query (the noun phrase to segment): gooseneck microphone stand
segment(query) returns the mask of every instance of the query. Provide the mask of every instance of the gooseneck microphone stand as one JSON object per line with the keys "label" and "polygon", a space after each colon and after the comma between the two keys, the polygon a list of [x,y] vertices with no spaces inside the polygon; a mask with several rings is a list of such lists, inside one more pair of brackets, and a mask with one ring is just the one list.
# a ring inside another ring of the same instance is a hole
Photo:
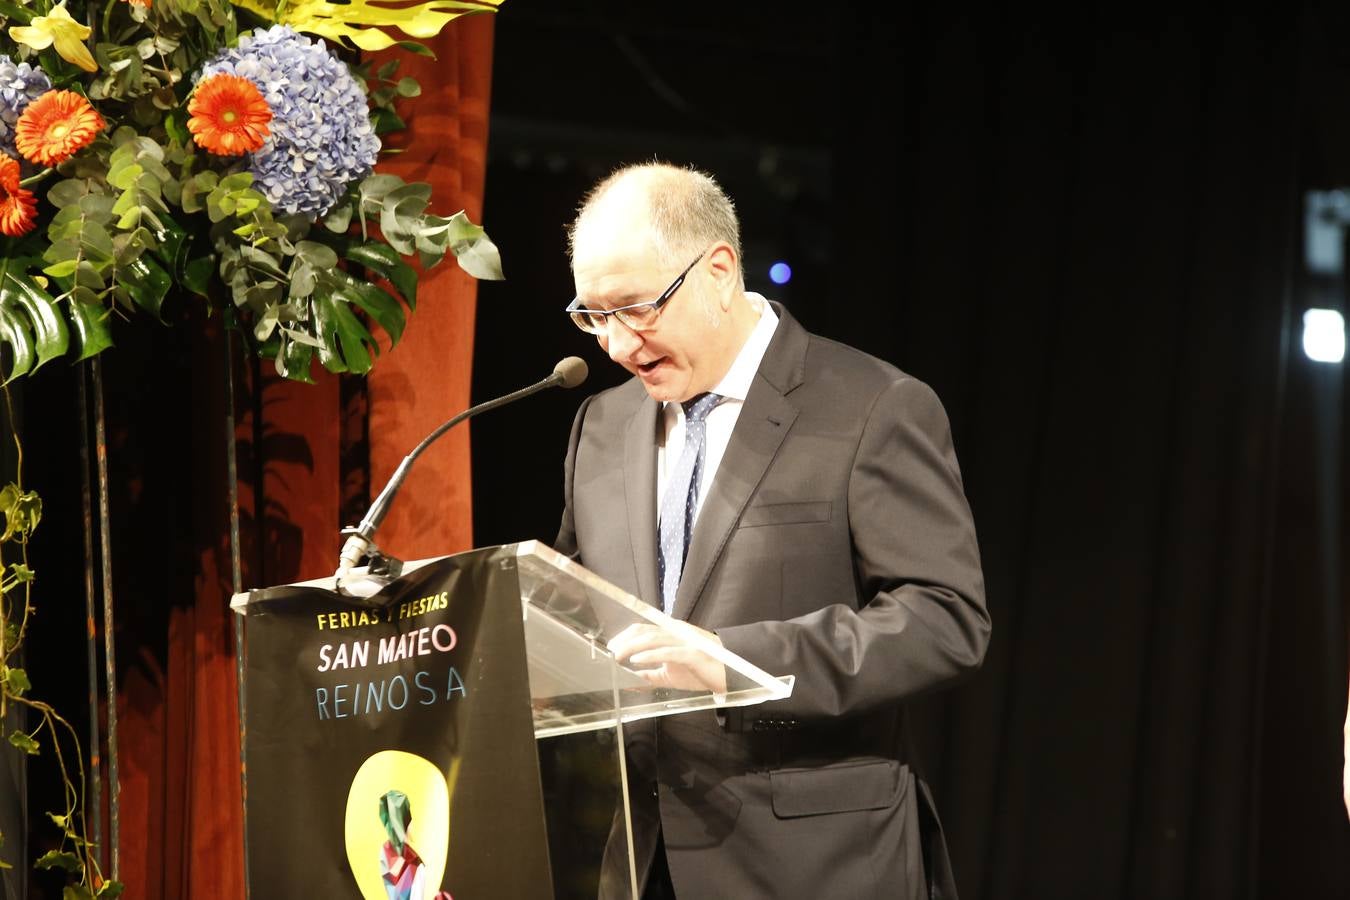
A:
{"label": "gooseneck microphone stand", "polygon": [[386,516],[394,498],[416,459],[434,442],[456,425],[481,413],[498,408],[552,387],[572,388],[584,382],[588,374],[587,363],[578,357],[567,357],[559,362],[549,376],[530,386],[472,407],[458,414],[438,427],[404,458],[358,526],[345,528],[341,533],[347,536],[335,575],[339,584],[366,558],[370,559],[369,571],[373,574],[397,575],[402,564],[380,553],[374,542],[374,535]]}

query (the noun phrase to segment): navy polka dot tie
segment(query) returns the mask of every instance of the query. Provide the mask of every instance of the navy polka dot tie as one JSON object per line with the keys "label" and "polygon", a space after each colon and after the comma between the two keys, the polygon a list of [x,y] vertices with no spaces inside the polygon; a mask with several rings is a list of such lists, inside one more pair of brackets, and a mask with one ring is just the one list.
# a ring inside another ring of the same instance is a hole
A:
{"label": "navy polka dot tie", "polygon": [[725,397],[706,392],[682,403],[685,413],[685,438],[682,452],[670,475],[659,513],[658,538],[658,562],[663,608],[668,615],[672,613],[692,530],[701,472],[706,454],[706,417]]}

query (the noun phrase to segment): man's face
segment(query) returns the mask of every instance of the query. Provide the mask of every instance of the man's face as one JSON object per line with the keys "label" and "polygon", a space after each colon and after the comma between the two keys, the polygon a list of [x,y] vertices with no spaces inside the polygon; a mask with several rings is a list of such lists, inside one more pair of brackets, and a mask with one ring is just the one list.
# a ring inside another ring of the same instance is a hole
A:
{"label": "man's face", "polygon": [[[683,401],[714,387],[726,372],[735,354],[726,352],[719,305],[711,288],[704,258],[690,270],[683,283],[663,307],[653,330],[635,332],[611,316],[606,318],[608,328],[596,337],[611,359],[641,379],[649,395],[658,401]],[[649,239],[605,242],[605,246],[578,244],[573,262],[577,296],[587,309],[611,309],[657,299],[689,262],[673,264],[660,259]]]}

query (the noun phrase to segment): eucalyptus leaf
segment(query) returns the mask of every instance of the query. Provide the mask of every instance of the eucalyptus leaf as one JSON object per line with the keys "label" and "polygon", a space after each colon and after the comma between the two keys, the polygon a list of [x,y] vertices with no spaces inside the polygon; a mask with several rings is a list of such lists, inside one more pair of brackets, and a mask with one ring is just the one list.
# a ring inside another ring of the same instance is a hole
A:
{"label": "eucalyptus leaf", "polygon": [[337,266],[338,260],[336,252],[330,247],[314,241],[299,241],[296,245],[296,254],[297,258],[319,270],[331,269]]}
{"label": "eucalyptus leaf", "polygon": [[353,204],[349,202],[344,202],[333,208],[324,218],[323,223],[324,227],[333,233],[344,234],[349,229],[353,215]]}
{"label": "eucalyptus leaf", "polygon": [[498,249],[492,241],[485,235],[471,240],[452,243],[451,247],[461,268],[475,278],[483,280],[503,280],[504,276]]}
{"label": "eucalyptus leaf", "polygon": [[275,329],[278,323],[278,307],[273,306],[268,308],[258,319],[254,326],[253,332],[255,339],[261,342],[267,340]]}
{"label": "eucalyptus leaf", "polygon": [[436,55],[430,48],[425,45],[415,41],[405,40],[397,41],[394,46],[417,55],[433,59],[436,59]]}
{"label": "eucalyptus leaf", "polygon": [[78,203],[80,199],[90,193],[90,181],[83,179],[67,179],[57,182],[48,190],[47,199],[58,208],[62,208]]}

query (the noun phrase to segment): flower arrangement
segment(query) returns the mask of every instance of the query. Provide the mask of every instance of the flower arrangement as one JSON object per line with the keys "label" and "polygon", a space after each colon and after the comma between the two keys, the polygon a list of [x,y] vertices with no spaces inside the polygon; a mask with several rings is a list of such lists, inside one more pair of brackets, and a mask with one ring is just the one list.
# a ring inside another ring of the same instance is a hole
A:
{"label": "flower arrangement", "polygon": [[[497,248],[462,212],[446,218],[430,213],[431,187],[375,171],[383,135],[403,126],[394,102],[421,93],[415,79],[397,77],[398,62],[357,63],[355,50],[403,49],[429,55],[421,43],[458,15],[496,10],[499,0],[0,0],[0,393],[9,404],[8,383],[59,357],[88,358],[113,345],[112,316],[159,318],[171,294],[203,297],[286,377],[310,382],[314,360],[332,372],[366,373],[380,350],[372,327],[398,342],[417,299],[418,269],[434,266],[449,253],[475,278],[501,278]],[[19,752],[35,754],[47,743],[55,753],[65,785],[64,810],[48,815],[63,835],[60,849],[44,854],[35,865],[68,872],[67,898],[118,897],[124,886],[102,877],[84,827],[83,762],[73,727],[34,695],[19,655],[33,611],[25,547],[41,516],[41,500],[16,477],[0,493],[0,546],[10,545],[0,568],[0,738]],[[34,730],[5,732],[4,711],[15,704],[39,718]]]}
{"label": "flower arrangement", "polygon": [[409,38],[429,38],[459,14],[493,11],[501,0],[274,0],[0,0],[0,343],[0,380],[25,376],[60,355],[88,358],[112,345],[111,316],[161,315],[163,304],[174,290],[202,296],[217,307],[284,376],[309,382],[314,360],[333,372],[366,373],[380,351],[372,327],[397,342],[416,303],[418,274],[409,257],[428,268],[452,253],[466,271],[479,278],[501,278],[498,252],[481,228],[459,213],[447,218],[430,213],[430,187],[375,172],[383,134],[403,126],[393,104],[421,93],[414,79],[397,77],[397,63],[355,64],[353,51],[399,46],[424,55],[427,49]]}

